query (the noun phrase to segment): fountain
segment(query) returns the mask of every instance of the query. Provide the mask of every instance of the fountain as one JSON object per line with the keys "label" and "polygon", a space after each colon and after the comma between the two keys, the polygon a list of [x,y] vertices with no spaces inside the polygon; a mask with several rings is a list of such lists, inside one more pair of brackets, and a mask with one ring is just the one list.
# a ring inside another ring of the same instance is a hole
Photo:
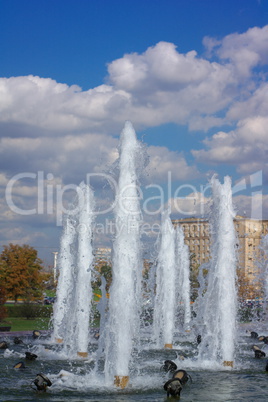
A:
{"label": "fountain", "polygon": [[171,221],[168,210],[162,213],[161,234],[161,241],[156,271],[156,291],[154,307],[154,339],[158,348],[162,348],[163,347],[172,349],[173,342],[176,307],[176,287],[177,283],[176,279],[175,260],[175,230]]}
{"label": "fountain", "polygon": [[[265,235],[261,240],[259,248],[259,250],[257,250],[257,254],[261,257],[258,262],[258,268],[256,280],[259,287],[261,283],[261,287],[262,299],[258,301],[262,304],[262,315],[264,319],[268,316],[268,235]],[[260,316],[260,313],[258,303],[256,307],[257,311],[255,315],[254,313],[256,319],[258,320]]]}
{"label": "fountain", "polygon": [[[82,182],[77,189],[77,206],[69,214],[66,218],[64,229],[61,241],[60,264],[60,273],[57,291],[57,299],[54,307],[53,322],[54,331],[53,336],[57,342],[62,343],[64,339],[65,351],[69,357],[74,353],[82,357],[87,357],[88,353],[89,331],[89,321],[92,295],[91,282],[91,270],[93,259],[92,244],[91,246],[92,236],[93,211],[94,205],[93,194],[89,186]],[[77,246],[77,253],[75,254],[73,249]]]}
{"label": "fountain", "polygon": [[167,210],[162,213],[161,234],[161,239],[155,275],[156,277],[156,294],[154,300],[153,338],[157,348],[173,348],[173,341],[175,332],[178,327],[182,331],[190,331],[191,321],[190,294],[190,264],[188,247],[184,242],[184,236],[183,229],[178,225],[175,229],[171,221],[169,212]]}
{"label": "fountain", "polygon": [[91,278],[91,271],[93,260],[92,237],[92,222],[94,205],[93,194],[89,187],[83,183],[79,184],[81,190],[78,194],[79,217],[78,222],[78,243],[77,266],[77,270],[76,287],[74,309],[73,308],[74,316],[73,323],[74,330],[72,334],[73,338],[77,341],[76,348],[77,354],[83,357],[87,357],[88,353],[89,333],[89,321],[92,297]]}
{"label": "fountain", "polygon": [[265,307],[267,310],[268,294],[268,262],[267,264],[268,258],[268,235],[265,235],[263,239],[261,245],[264,251],[264,258],[265,264],[264,271],[265,275],[264,282],[264,299]]}
{"label": "fountain", "polygon": [[184,234],[183,230],[181,226],[177,225],[176,230],[175,238],[176,250],[176,262],[177,282],[176,280],[177,285],[176,302],[178,306],[178,317],[179,319],[177,325],[180,329],[186,331],[190,331],[191,325],[191,317],[190,294],[190,265],[189,250],[188,246],[184,243]]}
{"label": "fountain", "polygon": [[[193,336],[193,327],[191,319],[189,279],[189,256],[181,227],[173,228],[168,211],[162,213],[161,240],[156,269],[157,278],[156,288],[152,286],[151,295],[156,291],[153,315],[149,315],[145,326],[140,329],[140,316],[142,312],[141,272],[143,268],[140,239],[140,226],[142,219],[139,200],[138,181],[144,166],[143,146],[137,141],[132,124],[127,122],[122,132],[120,142],[119,176],[115,207],[116,233],[113,246],[113,278],[109,300],[105,296],[105,283],[104,278],[101,287],[103,297],[97,306],[101,315],[99,341],[90,336],[89,320],[92,292],[90,287],[92,260],[91,230],[93,221],[94,201],[91,189],[82,182],[78,189],[75,206],[66,217],[61,240],[60,269],[57,292],[57,301],[54,309],[52,337],[41,337],[34,339],[26,334],[23,339],[24,343],[11,345],[11,334],[5,334],[5,339],[10,342],[8,348],[0,353],[0,368],[2,375],[0,391],[3,400],[36,401],[36,395],[30,386],[39,372],[52,383],[47,392],[49,402],[55,402],[63,399],[68,401],[111,400],[130,401],[145,400],[163,401],[165,394],[163,387],[170,375],[161,368],[165,359],[172,359],[180,369],[189,370],[194,383],[183,386],[182,392],[185,400],[245,400],[264,401],[267,393],[267,375],[265,371],[265,362],[252,356],[252,342],[243,325],[240,334],[236,327],[236,301],[235,274],[236,258],[234,248],[235,243],[231,189],[231,181],[227,176],[222,186],[216,178],[211,180],[213,204],[211,216],[212,255],[208,275],[204,280],[199,297],[199,307],[196,320],[202,341],[198,346]],[[38,356],[33,362],[26,362],[27,370],[15,370],[13,365],[23,358],[26,348]],[[248,387],[249,374],[252,383]],[[235,357],[236,367],[232,370]]]}
{"label": "fountain", "polygon": [[116,237],[114,243],[113,268],[112,272],[113,280],[110,292],[109,315],[106,331],[105,364],[105,371],[107,378],[114,377],[115,383],[119,387],[123,388],[127,385],[129,377],[129,364],[134,342],[138,343],[139,333],[139,325],[141,290],[141,282],[142,260],[140,252],[141,248],[140,241],[140,231],[141,213],[139,200],[138,185],[137,166],[142,169],[141,162],[142,148],[136,138],[135,132],[130,122],[127,122],[124,129],[121,134],[118,191],[115,210],[116,232]]}
{"label": "fountain", "polygon": [[213,204],[210,221],[211,225],[211,237],[212,241],[211,254],[211,260],[209,264],[208,275],[208,283],[206,291],[203,296],[203,302],[199,303],[201,307],[199,320],[203,322],[202,341],[200,345],[199,355],[200,361],[209,360],[213,362],[222,362],[224,366],[233,366],[236,337],[236,308],[237,298],[235,280],[236,282],[236,256],[235,247],[236,241],[233,220],[235,215],[232,204],[232,198],[231,179],[226,176],[222,185],[214,176],[211,180]]}
{"label": "fountain", "polygon": [[72,308],[71,303],[72,303],[71,296],[73,292],[74,284],[74,259],[71,247],[75,240],[75,227],[70,216],[65,217],[63,233],[61,239],[60,246],[59,265],[60,275],[58,279],[57,294],[57,299],[54,305],[53,324],[53,332],[52,337],[57,343],[62,343],[64,338],[65,330],[68,321],[67,317]]}

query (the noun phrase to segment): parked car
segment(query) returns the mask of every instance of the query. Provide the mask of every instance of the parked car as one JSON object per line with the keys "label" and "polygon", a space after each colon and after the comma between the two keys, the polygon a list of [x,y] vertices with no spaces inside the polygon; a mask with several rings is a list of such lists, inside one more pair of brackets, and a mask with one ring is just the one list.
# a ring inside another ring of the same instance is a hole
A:
{"label": "parked car", "polygon": [[44,304],[47,305],[53,304],[55,300],[55,297],[45,297],[44,300]]}

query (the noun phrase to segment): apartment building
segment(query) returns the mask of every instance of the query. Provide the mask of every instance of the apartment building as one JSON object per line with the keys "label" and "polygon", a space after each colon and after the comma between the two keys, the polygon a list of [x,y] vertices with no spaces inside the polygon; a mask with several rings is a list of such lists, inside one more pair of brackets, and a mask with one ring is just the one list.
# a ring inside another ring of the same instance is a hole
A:
{"label": "apartment building", "polygon": [[[236,216],[234,219],[234,226],[236,231],[237,237],[238,265],[239,272],[242,272],[246,280],[258,294],[261,287],[261,283],[259,279],[259,273],[263,266],[263,253],[260,248],[262,239],[268,232],[268,220],[257,220],[240,216]],[[210,257],[210,228],[208,220],[200,218],[183,218],[185,219],[173,220],[174,225],[181,225],[183,229],[185,238],[185,243],[189,246],[189,250],[192,260],[192,264],[200,265],[209,261]],[[253,289],[251,293],[254,293]]]}
{"label": "apartment building", "polygon": [[103,266],[106,265],[111,265],[112,256],[112,252],[111,248],[107,247],[99,247],[94,250],[95,264],[96,268],[99,269]]}

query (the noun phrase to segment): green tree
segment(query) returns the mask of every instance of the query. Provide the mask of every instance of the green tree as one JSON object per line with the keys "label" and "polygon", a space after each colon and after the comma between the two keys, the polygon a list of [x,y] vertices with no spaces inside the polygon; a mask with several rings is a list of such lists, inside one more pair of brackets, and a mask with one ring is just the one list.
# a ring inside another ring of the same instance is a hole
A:
{"label": "green tree", "polygon": [[105,262],[101,261],[95,266],[96,270],[95,273],[95,277],[92,282],[92,286],[94,290],[95,289],[100,288],[101,284],[101,276],[103,276],[105,278],[106,282],[106,292],[110,292],[109,291],[112,281],[112,267]]}
{"label": "green tree", "polygon": [[42,272],[42,261],[37,256],[37,251],[33,248],[27,245],[20,246],[18,245],[11,244],[5,246],[0,256],[0,280],[2,285],[5,289],[8,298],[14,299],[15,303],[17,303],[19,297],[27,301],[33,301],[41,298],[44,287],[44,281],[45,277]]}

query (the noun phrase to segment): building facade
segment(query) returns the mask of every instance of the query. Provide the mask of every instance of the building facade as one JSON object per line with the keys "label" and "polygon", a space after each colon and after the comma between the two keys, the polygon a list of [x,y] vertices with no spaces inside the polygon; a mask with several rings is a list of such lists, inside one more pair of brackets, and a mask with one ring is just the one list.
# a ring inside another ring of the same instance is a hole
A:
{"label": "building facade", "polygon": [[96,268],[99,269],[103,266],[106,265],[110,266],[111,264],[112,256],[112,252],[111,248],[107,247],[99,247],[94,250],[94,254],[95,264]]}
{"label": "building facade", "polygon": [[[236,231],[237,239],[238,265],[237,270],[244,277],[245,283],[249,284],[251,289],[249,297],[256,297],[256,295],[260,295],[261,286],[260,271],[262,269],[264,256],[261,250],[261,242],[263,237],[268,234],[268,220],[257,220],[239,216],[234,217],[234,226]],[[174,226],[179,225],[183,228],[185,238],[185,242],[188,246],[192,264],[199,265],[203,264],[209,261],[210,257],[210,226],[208,220],[200,218],[183,218],[185,219],[173,220]]]}

